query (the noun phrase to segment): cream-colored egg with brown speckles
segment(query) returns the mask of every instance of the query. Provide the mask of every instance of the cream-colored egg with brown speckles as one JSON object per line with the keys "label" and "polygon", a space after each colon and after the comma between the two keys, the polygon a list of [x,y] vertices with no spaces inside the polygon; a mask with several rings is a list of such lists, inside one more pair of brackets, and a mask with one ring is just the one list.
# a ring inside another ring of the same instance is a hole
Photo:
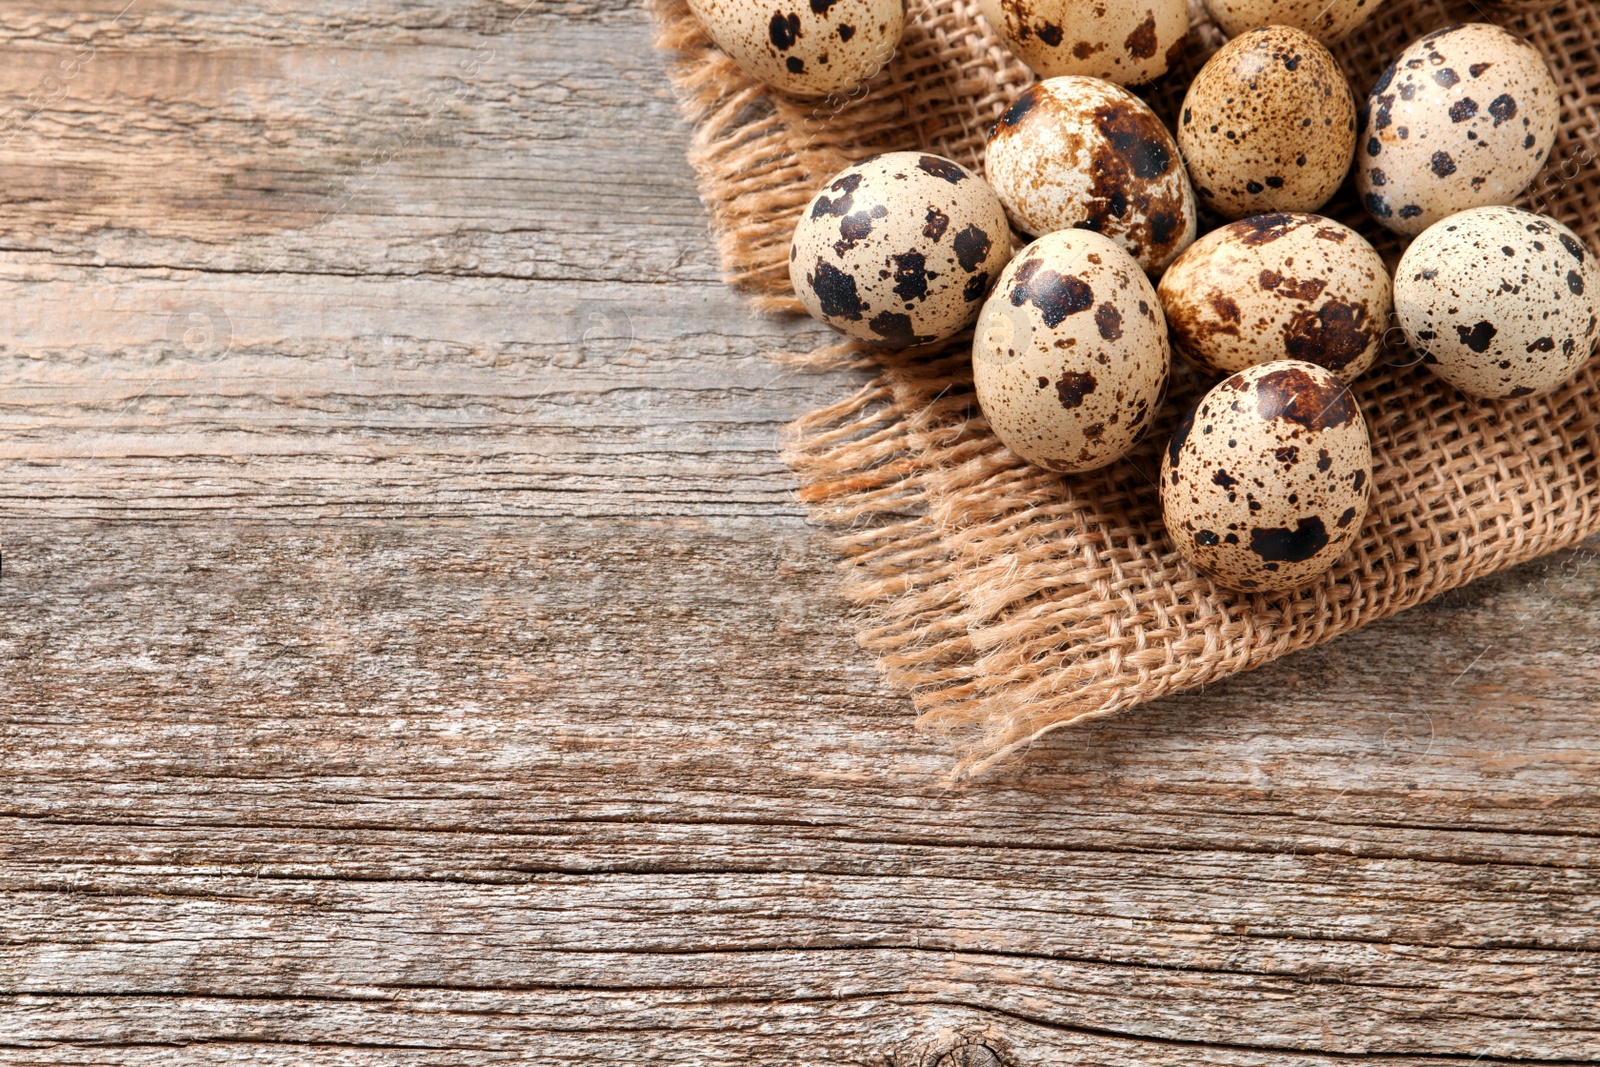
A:
{"label": "cream-colored egg with brown speckles", "polygon": [[888,347],[913,347],[949,338],[974,322],[993,283],[1010,257],[1012,236],[1002,203],[985,181],[953,161],[926,153],[896,152],[872,157],[843,170],[824,186],[804,210],[791,243],[790,280],[798,297],[811,315],[852,338]]}
{"label": "cream-colored egg with brown speckles", "polygon": [[1390,278],[1382,257],[1363,237],[1341,223],[1315,214],[1281,213],[1240,220],[1206,234],[1175,261],[1162,277],[1158,290],[1178,354],[1207,375],[1224,376],[1261,363],[1289,359],[1316,363],[1349,383],[1370,368],[1380,352],[1392,309]]}
{"label": "cream-colored egg with brown speckles", "polygon": [[996,123],[988,142],[984,171],[1018,229],[1036,235],[1073,227],[1093,230],[1117,241],[1151,274],[1158,273],[1197,236],[1198,215],[1192,190],[1172,134],[1149,106],[1128,90],[1098,78],[1063,76],[1036,83],[1020,94]]}
{"label": "cream-colored egg with brown speckles", "polygon": [[1041,77],[1079,75],[1102,78],[1123,85],[1143,84],[1163,75],[1182,56],[1189,30],[1188,0],[979,0],[984,17],[1010,50]]}
{"label": "cream-colored egg with brown speckles", "polygon": [[1403,255],[1395,275],[1395,309],[1410,344],[1436,374],[1468,395],[1487,398],[1514,398],[1547,392],[1565,382],[1591,354],[1600,335],[1600,264],[1574,231],[1551,218],[1513,207],[1482,207],[1447,217],[1418,236]]}
{"label": "cream-colored egg with brown speckles", "polygon": [[1507,204],[1516,199],[1540,171],[1553,146],[1560,118],[1560,93],[1539,50],[1530,42],[1489,23],[1474,23],[1450,27],[1425,36],[1407,48],[1378,79],[1361,112],[1355,185],[1369,213],[1382,225],[1401,234],[1416,234],[1447,216],[1474,207]]}
{"label": "cream-colored egg with brown speckles", "polygon": [[1298,361],[1278,361],[1249,368],[1218,383],[1181,418],[1164,456],[1160,484],[1164,523],[1175,546],[1198,569],[1225,588],[1250,592],[1278,592],[1303,587],[1325,574],[1351,547],[1367,515],[1374,459],[1368,429],[1357,402],[1344,383],[1322,367]]}
{"label": "cream-colored egg with brown speckles", "polygon": [[1308,32],[1327,45],[1337,43],[1372,16],[1385,0],[1205,0],[1206,7],[1216,25],[1230,38],[1249,30],[1274,25],[1288,26]]}
{"label": "cream-colored egg with brown speckles", "polygon": [[1177,137],[1200,205],[1230,219],[1279,211],[1315,211],[1331,198],[1345,178],[1355,149],[1356,116],[1353,97],[1339,65],[1325,47],[1303,31],[1277,25],[1240,34],[1217,52],[1195,76],[1180,112]]}
{"label": "cream-colored egg with brown speckles", "polygon": [[1124,456],[1148,431],[1164,399],[1171,364],[1167,330],[1155,290],[1142,269],[1118,244],[1092,231],[1069,229],[1048,234],[1022,250],[1006,269],[981,314],[974,336],[973,369],[977,398],[995,434],[1013,452],[1036,465],[1058,472],[1081,472],[1105,466]]}
{"label": "cream-colored egg with brown speckles", "polygon": [[813,0],[793,4],[764,0],[688,0],[688,6],[708,35],[746,74],[783,92],[799,97],[817,97],[851,92],[887,65],[898,47],[905,27],[905,0]]}

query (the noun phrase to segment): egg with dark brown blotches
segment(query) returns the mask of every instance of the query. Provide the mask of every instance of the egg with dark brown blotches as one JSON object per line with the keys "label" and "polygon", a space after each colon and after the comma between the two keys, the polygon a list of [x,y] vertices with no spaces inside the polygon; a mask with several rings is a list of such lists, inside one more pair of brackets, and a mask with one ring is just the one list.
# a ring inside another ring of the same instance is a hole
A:
{"label": "egg with dark brown blotches", "polygon": [[1279,211],[1315,211],[1328,201],[1343,182],[1355,150],[1355,102],[1340,67],[1326,48],[1303,30],[1274,26],[1242,33],[1217,52],[1194,78],[1180,113],[1177,136],[1200,205],[1230,219]]}
{"label": "egg with dark brown blotches", "polygon": [[1164,399],[1171,364],[1167,330],[1153,286],[1139,265],[1116,242],[1089,230],[1069,229],[1048,234],[1025,248],[1004,271],[979,320],[974,336],[973,373],[978,400],[994,432],[1011,451],[1034,464],[1059,472],[1081,472],[1105,466],[1124,456],[1148,431]]}
{"label": "egg with dark brown blotches", "polygon": [[1181,418],[1164,456],[1160,484],[1164,523],[1175,546],[1198,569],[1224,588],[1250,592],[1279,592],[1304,587],[1326,573],[1352,545],[1368,512],[1373,460],[1368,428],[1356,401],[1346,385],[1324,368],[1298,361],[1276,361],[1233,374],[1210,390]]}
{"label": "egg with dark brown blotches", "polygon": [[1448,217],[1417,236],[1402,258],[1395,274],[1395,311],[1412,347],[1435,373],[1467,395],[1486,398],[1513,398],[1547,392],[1565,382],[1593,352],[1600,323],[1600,269],[1593,254],[1573,231],[1551,218],[1512,207],[1482,207]]}
{"label": "egg with dark brown blotches", "polygon": [[1158,78],[1174,65],[1183,52],[1189,31],[1188,0],[979,0],[985,19],[1010,50],[1039,76],[1082,75],[1101,78],[1123,85],[1141,84]]}
{"label": "egg with dark brown blotches", "polygon": [[1379,354],[1392,310],[1390,278],[1382,257],[1362,236],[1339,222],[1313,214],[1281,213],[1250,218],[1219,228],[1197,241],[1166,270],[1158,289],[1178,353],[1203,373],[1218,377],[1273,360],[1294,359],[1318,364],[1349,383],[1370,368]]}
{"label": "egg with dark brown blotches", "polygon": [[1389,230],[1415,235],[1441,219],[1468,208],[1511,203],[1534,180],[1554,144],[1560,117],[1560,92],[1539,50],[1527,40],[1486,22],[1453,26],[1425,36],[1407,48],[1378,79],[1361,112],[1355,185],[1369,214]]}
{"label": "egg with dark brown blotches", "polygon": [[688,6],[709,37],[749,76],[786,93],[806,98],[850,93],[888,64],[898,48],[905,26],[904,0],[819,0],[793,5],[757,0],[688,0]]}
{"label": "egg with dark brown blotches", "polygon": [[1118,241],[1149,273],[1157,273],[1195,239],[1199,219],[1193,194],[1173,136],[1149,106],[1127,90],[1098,78],[1064,76],[1034,84],[1017,97],[991,130],[984,170],[1017,228],[1033,236],[1073,227],[1092,230]]}
{"label": "egg with dark brown blotches", "polygon": [[1287,26],[1306,31],[1325,44],[1331,45],[1341,40],[1357,27],[1369,19],[1384,0],[1205,0],[1205,5],[1212,19],[1225,35],[1234,37],[1248,30],[1273,25]]}
{"label": "egg with dark brown blotches", "polygon": [[1011,255],[1011,234],[1003,205],[989,185],[966,168],[943,157],[917,152],[894,152],[870,158],[839,172],[806,206],[791,243],[790,279],[798,298],[812,316],[852,338],[883,346],[910,347],[949,338],[974,322],[993,283]]}

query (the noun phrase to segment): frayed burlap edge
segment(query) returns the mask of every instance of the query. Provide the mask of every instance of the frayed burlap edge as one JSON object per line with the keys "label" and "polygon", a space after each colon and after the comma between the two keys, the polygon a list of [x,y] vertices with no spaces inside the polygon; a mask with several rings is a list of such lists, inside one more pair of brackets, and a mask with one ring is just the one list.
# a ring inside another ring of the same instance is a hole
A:
{"label": "frayed burlap edge", "polygon": [[[858,636],[893,685],[909,693],[927,724],[962,731],[960,773],[978,773],[1050,731],[1248,670],[1409,607],[1476,578],[1575,543],[1600,528],[1595,412],[1600,390],[1592,361],[1568,386],[1547,397],[1504,403],[1473,402],[1442,385],[1403,352],[1363,380],[1359,393],[1375,445],[1373,508],[1360,542],[1322,583],[1288,597],[1241,596],[1220,590],[1190,567],[1165,539],[1154,480],[1160,457],[1153,442],[1109,470],[1070,479],[1029,468],[996,443],[972,400],[967,338],[938,352],[888,353],[830,344],[799,360],[808,366],[873,368],[878,374],[855,394],[795,422],[783,455],[802,481],[801,498],[845,558],[846,594],[868,620]],[[672,80],[694,131],[689,152],[727,277],[772,312],[798,309],[787,278],[787,249],[795,218],[821,180],[854,159],[888,148],[921,146],[977,167],[984,129],[1031,76],[992,41],[969,0],[938,0],[915,12],[902,51],[864,96],[816,102],[777,99],[744,77],[675,0],[652,0],[660,47],[673,54]],[[1600,68],[1600,22],[1590,4],[1512,24],[1541,42],[1558,77],[1575,87],[1553,159],[1596,158],[1595,91],[1576,76]],[[1406,40],[1461,18],[1450,0],[1385,15],[1339,50],[1358,94]],[[1594,246],[1598,181],[1583,177],[1548,189],[1539,206],[1570,223]],[[1216,44],[1216,32],[1197,17],[1195,67]],[[1361,223],[1348,204],[1339,217]]]}

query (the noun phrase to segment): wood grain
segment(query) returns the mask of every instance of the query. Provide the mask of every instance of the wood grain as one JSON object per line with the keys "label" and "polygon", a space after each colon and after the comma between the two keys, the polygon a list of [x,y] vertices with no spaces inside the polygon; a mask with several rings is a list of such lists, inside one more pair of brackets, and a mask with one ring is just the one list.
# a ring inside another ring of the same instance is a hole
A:
{"label": "wood grain", "polygon": [[[982,781],[951,787],[948,740],[924,735],[853,643],[827,545],[805,524],[771,444],[784,422],[853,388],[850,374],[798,374],[764,357],[817,343],[809,324],[757,318],[719,282],[647,19],[628,4],[403,3],[150,3],[0,4],[0,285],[12,314],[0,368],[0,520],[0,1063],[488,1063],[1255,1064],[1600,1063],[1600,557],[1595,544],[1497,577],[1257,673],[1054,738]],[[27,122],[39,80],[87,42],[95,58]],[[457,90],[449,72],[487,46],[495,56]]]}
{"label": "wood grain", "polygon": [[758,317],[719,281],[683,154],[686,144],[644,16],[630,10],[529,8],[513,28],[517,4],[383,5],[355,21],[337,4],[162,5],[140,0],[121,20],[9,4],[3,23],[21,60],[0,79],[0,111],[14,121],[90,40],[95,53],[44,112],[1,137],[0,283],[15,325],[0,352],[0,461],[28,476],[7,481],[4,499],[30,513],[128,517],[176,511],[324,515],[783,513],[790,494],[773,446],[777,429],[839,384],[785,371],[763,355],[810,349],[820,334]]}

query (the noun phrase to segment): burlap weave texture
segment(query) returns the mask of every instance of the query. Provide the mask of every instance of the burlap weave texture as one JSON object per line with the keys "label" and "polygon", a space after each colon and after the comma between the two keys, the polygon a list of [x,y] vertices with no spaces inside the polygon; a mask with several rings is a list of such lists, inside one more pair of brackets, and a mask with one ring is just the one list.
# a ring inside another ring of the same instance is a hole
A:
{"label": "burlap weave texture", "polygon": [[[1156,481],[1160,452],[1177,412],[1201,384],[1180,373],[1163,423],[1132,456],[1100,472],[1066,477],[1029,467],[997,443],[973,400],[967,337],[937,352],[897,353],[828,346],[812,362],[871,366],[876,375],[859,393],[796,422],[786,455],[801,480],[803,499],[847,559],[848,592],[870,621],[859,637],[933,724],[959,728],[971,772],[1047,731],[1246,670],[1407,608],[1484,575],[1575,543],[1600,529],[1595,411],[1600,391],[1594,360],[1555,394],[1520,401],[1476,402],[1445,386],[1398,345],[1356,387],[1376,451],[1371,512],[1356,546],[1321,583],[1291,596],[1248,596],[1219,590],[1175,552],[1162,525]],[[788,242],[799,212],[822,180],[850,162],[880,151],[915,148],[943,154],[981,171],[984,136],[1005,105],[1034,78],[992,35],[973,0],[912,0],[906,39],[886,70],[852,97],[810,102],[786,100],[747,80],[704,36],[678,0],[654,0],[661,46],[675,53],[674,80],[694,131],[691,154],[728,278],[773,310],[796,310],[787,275]],[[1493,20],[1536,41],[1564,92],[1561,130],[1549,163],[1523,204],[1552,214],[1600,246],[1600,3],[1571,0],[1542,15],[1515,16],[1455,0],[1389,0],[1370,24],[1335,49],[1359,100],[1407,42],[1453,22]],[[1197,9],[1184,67],[1141,91],[1170,124],[1188,81],[1222,39]],[[1364,217],[1347,186],[1324,212],[1358,228],[1394,263],[1403,246]]]}

